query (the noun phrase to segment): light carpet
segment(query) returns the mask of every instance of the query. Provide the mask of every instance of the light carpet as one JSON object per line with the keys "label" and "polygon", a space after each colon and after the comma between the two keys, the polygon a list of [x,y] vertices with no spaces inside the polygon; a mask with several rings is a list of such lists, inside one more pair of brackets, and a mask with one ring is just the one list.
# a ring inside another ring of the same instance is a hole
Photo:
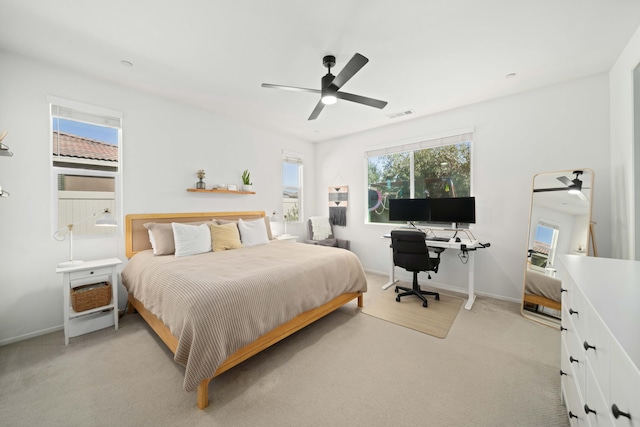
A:
{"label": "light carpet", "polygon": [[436,301],[434,296],[427,296],[428,308],[423,307],[421,300],[414,296],[404,296],[400,303],[395,300],[396,295],[390,287],[385,295],[381,295],[373,302],[363,308],[363,313],[405,327],[439,338],[445,338],[455,320],[464,300],[458,297],[440,293],[440,300]]}
{"label": "light carpet", "polygon": [[[440,339],[363,314],[353,301],[212,380],[209,387],[210,406],[205,410],[197,410],[194,394],[183,391],[184,368],[174,362],[172,354],[139,315],[124,315],[118,331],[108,328],[75,338],[65,347],[62,331],[0,347],[0,426],[23,427],[113,426],[280,427],[474,426],[569,427],[568,416],[560,398],[560,332],[521,317],[520,304],[478,296],[472,310],[461,309],[446,339]],[[379,298],[392,296],[393,290],[381,290],[387,276],[368,273],[369,290],[365,295],[365,307]]]}

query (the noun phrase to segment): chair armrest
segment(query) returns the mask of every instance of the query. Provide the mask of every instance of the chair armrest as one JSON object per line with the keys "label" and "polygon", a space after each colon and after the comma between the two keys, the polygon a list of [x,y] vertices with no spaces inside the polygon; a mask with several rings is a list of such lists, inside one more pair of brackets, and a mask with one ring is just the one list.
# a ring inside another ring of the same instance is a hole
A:
{"label": "chair armrest", "polygon": [[337,244],[339,248],[350,250],[350,240],[341,239],[337,239]]}

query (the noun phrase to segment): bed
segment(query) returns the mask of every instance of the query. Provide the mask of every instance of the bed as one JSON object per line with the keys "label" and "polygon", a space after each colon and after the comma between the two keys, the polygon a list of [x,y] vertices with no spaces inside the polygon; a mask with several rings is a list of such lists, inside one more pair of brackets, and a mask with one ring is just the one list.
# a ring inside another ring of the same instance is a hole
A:
{"label": "bed", "polygon": [[266,220],[264,212],[215,212],[168,214],[131,214],[126,216],[126,255],[130,259],[122,272],[122,282],[128,292],[129,312],[136,310],[174,354],[174,360],[185,367],[184,390],[197,392],[196,403],[201,410],[208,406],[208,389],[210,380],[356,298],[358,307],[363,307],[363,293],[368,289],[363,269],[356,255],[347,250],[274,240],[266,244],[187,256],[155,255],[151,249],[150,234],[143,224],[195,223],[223,223],[242,219],[246,221]]}
{"label": "bed", "polygon": [[539,305],[560,311],[561,309],[561,280],[555,278],[528,268],[525,273],[525,282],[524,301],[533,304]]}

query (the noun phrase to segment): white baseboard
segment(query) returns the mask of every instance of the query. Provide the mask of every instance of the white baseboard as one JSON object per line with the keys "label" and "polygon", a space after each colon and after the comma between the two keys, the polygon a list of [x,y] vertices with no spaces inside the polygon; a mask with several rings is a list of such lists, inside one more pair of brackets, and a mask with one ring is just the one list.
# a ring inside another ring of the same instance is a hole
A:
{"label": "white baseboard", "polygon": [[33,332],[15,337],[2,340],[0,340],[0,346],[8,345],[14,343],[26,340],[61,330],[65,327],[63,325],[59,325],[53,327]]}
{"label": "white baseboard", "polygon": [[[432,287],[462,294],[468,295],[468,287],[459,287],[431,280],[426,283]],[[522,303],[522,298],[517,298],[507,297],[500,295],[479,291],[477,290],[477,286],[476,284],[475,294],[479,296],[489,297],[494,299],[512,302],[520,304]],[[396,279],[400,279],[404,281],[411,282],[413,277],[411,275],[407,275],[400,271],[397,271],[395,275]],[[390,274],[388,272],[383,272],[367,269],[365,269],[365,272],[387,276]],[[420,285],[426,285],[423,281]]]}

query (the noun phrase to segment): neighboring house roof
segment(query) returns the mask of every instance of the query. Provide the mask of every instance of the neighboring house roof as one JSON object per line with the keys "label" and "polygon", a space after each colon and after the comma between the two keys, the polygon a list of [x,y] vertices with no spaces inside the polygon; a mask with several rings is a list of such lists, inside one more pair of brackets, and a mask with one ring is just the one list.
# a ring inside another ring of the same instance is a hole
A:
{"label": "neighboring house roof", "polygon": [[114,162],[118,162],[118,146],[109,144],[95,140],[85,138],[75,135],[57,131],[53,131],[53,156],[79,158]]}
{"label": "neighboring house roof", "polygon": [[547,244],[537,241],[535,241],[533,246],[533,250],[536,252],[544,254],[549,255],[550,251],[550,246]]}

